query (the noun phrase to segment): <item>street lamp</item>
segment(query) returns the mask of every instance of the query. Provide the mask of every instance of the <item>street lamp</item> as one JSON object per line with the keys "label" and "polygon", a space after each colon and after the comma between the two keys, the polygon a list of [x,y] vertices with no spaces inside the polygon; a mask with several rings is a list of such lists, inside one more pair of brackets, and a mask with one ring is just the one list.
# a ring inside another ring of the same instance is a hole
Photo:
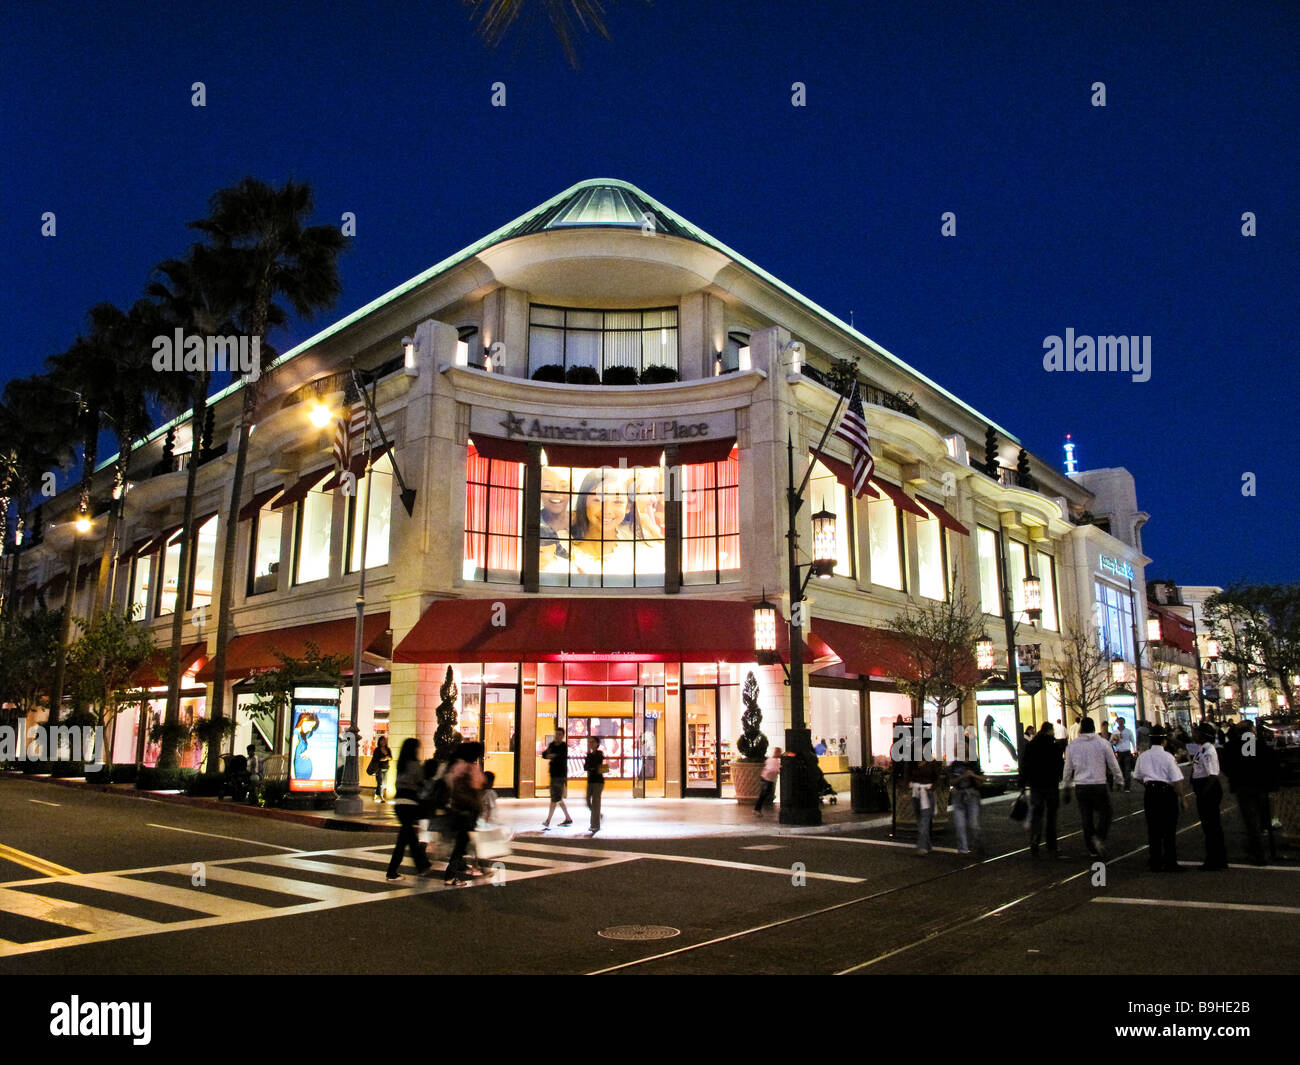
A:
{"label": "street lamp", "polygon": [[323,429],[330,424],[333,418],[333,413],[327,405],[318,401],[312,408],[309,413],[309,419],[314,428],[318,429]]}
{"label": "street lamp", "polygon": [[1190,677],[1186,670],[1182,670],[1177,674],[1178,690],[1181,692],[1190,692],[1191,688]]}
{"label": "street lamp", "polygon": [[826,509],[823,501],[823,508],[811,517],[814,546],[814,559],[811,565],[810,573],[820,578],[831,578],[837,560],[836,519],[834,514]]}
{"label": "street lamp", "polygon": [[779,659],[776,648],[776,635],[775,606],[767,601],[764,590],[763,598],[754,608],[754,634],[756,661],[762,665],[774,665]]}
{"label": "street lamp", "polygon": [[977,669],[984,672],[992,671],[995,667],[994,650],[994,642],[991,638],[985,637],[976,641],[976,659]]}
{"label": "street lamp", "polygon": [[1162,637],[1160,618],[1153,616],[1148,616],[1146,623],[1146,631],[1148,643],[1161,643]]}

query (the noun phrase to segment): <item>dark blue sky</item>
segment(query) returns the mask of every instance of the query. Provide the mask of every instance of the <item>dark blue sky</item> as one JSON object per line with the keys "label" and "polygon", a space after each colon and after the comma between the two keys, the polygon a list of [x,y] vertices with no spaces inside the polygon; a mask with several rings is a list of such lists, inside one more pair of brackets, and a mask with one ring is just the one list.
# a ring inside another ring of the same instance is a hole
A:
{"label": "dark blue sky", "polygon": [[[282,350],[580,179],[605,175],[628,180],[836,314],[1018,435],[1036,454],[1059,464],[1064,433],[1073,432],[1083,468],[1126,465],[1136,476],[1151,574],[1190,584],[1295,579],[1299,493],[1293,480],[1300,224],[1296,203],[1300,7],[1293,3],[700,3],[696,0],[619,1],[610,14],[611,41],[583,38],[581,70],[571,71],[543,20],[522,26],[494,53],[479,43],[459,2],[314,4],[9,5],[0,42],[3,286],[0,295],[4,379],[39,370],[45,357],[68,348],[94,302],[131,303],[157,261],[184,253],[212,192],[249,174],[277,184],[289,176],[313,184],[321,223],[355,211],[358,236],[342,264],[344,296],[334,311],[273,338]],[[1152,336],[1152,379],[1043,372],[1043,338],[1065,332]],[[942,212],[957,213],[957,237],[940,237]],[[42,212],[56,212],[58,236],[40,237]],[[206,82],[207,107],[190,106],[192,82]],[[506,83],[507,107],[489,106],[494,81]],[[807,84],[807,107],[790,106],[794,81]],[[1242,212],[1255,212],[1259,235],[1242,237]],[[1105,82],[1107,107],[1090,106],[1095,81]],[[1242,496],[1244,473],[1257,475],[1256,496]]]}

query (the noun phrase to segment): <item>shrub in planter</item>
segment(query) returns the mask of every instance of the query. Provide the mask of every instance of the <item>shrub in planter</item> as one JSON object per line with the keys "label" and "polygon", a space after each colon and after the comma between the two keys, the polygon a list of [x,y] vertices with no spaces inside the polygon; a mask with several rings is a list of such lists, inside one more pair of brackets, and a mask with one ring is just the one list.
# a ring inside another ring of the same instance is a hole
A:
{"label": "shrub in planter", "polygon": [[111,779],[112,783],[125,783],[134,784],[137,778],[139,767],[131,762],[126,764],[114,765],[111,768]]}
{"label": "shrub in planter", "polygon": [[23,760],[20,765],[21,771],[25,774],[29,775],[50,773],[52,764],[48,761],[28,760]]}
{"label": "shrub in planter", "polygon": [[85,763],[80,761],[58,761],[50,764],[50,772],[53,777],[66,778],[81,777],[85,775]]}
{"label": "shrub in planter", "polygon": [[600,376],[594,367],[577,365],[569,367],[565,374],[565,380],[567,384],[590,385],[600,385]]}
{"label": "shrub in planter", "polygon": [[263,782],[258,792],[256,802],[259,807],[281,807],[288,792],[288,782],[283,780]]}
{"label": "shrub in planter", "polygon": [[565,379],[565,371],[563,366],[559,364],[547,364],[539,367],[532,375],[532,380],[545,382],[564,383]]}
{"label": "shrub in planter", "polygon": [[111,769],[107,766],[95,771],[86,771],[85,778],[88,784],[103,786],[107,786],[111,781]]}
{"label": "shrub in planter", "polygon": [[742,690],[742,700],[744,707],[741,720],[742,732],[735,745],[741,757],[732,763],[732,774],[737,802],[752,802],[758,798],[761,782],[761,772],[768,748],[768,740],[761,730],[761,710],[758,703],[758,684],[754,674],[751,670],[747,675]]}
{"label": "shrub in planter", "polygon": [[679,380],[679,373],[677,369],[661,365],[652,365],[644,368],[640,375],[640,384],[672,383]]}
{"label": "shrub in planter", "polygon": [[137,774],[136,787],[140,790],[185,790],[189,780],[197,775],[197,769],[166,769],[142,767]]}
{"label": "shrub in planter", "polygon": [[218,772],[216,773],[200,773],[190,778],[186,786],[186,794],[193,796],[214,796],[218,795],[225,779],[225,774]]}
{"label": "shrub in planter", "polygon": [[639,382],[637,372],[633,367],[625,366],[609,366],[603,372],[601,380],[603,385],[610,386],[620,386],[635,385]]}

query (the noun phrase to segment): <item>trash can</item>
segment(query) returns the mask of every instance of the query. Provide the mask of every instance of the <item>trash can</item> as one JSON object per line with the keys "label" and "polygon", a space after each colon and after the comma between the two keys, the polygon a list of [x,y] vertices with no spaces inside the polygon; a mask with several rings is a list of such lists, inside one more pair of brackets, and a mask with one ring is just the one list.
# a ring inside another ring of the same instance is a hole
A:
{"label": "trash can", "polygon": [[864,813],[873,812],[875,808],[872,793],[872,785],[869,767],[855,766],[850,768],[851,804],[851,810],[855,813]]}

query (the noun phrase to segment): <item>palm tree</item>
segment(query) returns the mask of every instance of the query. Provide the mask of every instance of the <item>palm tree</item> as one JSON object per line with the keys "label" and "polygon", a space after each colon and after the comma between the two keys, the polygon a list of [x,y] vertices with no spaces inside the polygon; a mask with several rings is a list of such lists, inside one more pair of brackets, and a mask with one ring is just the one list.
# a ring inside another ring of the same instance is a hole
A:
{"label": "palm tree", "polygon": [[[166,260],[155,269],[157,277],[146,290],[157,302],[158,312],[167,325],[200,335],[234,333],[237,328],[220,313],[217,288],[224,282],[217,259],[211,250],[195,244],[185,260]],[[210,372],[205,368],[195,373],[169,375],[188,392],[192,441],[181,530],[182,555],[179,568],[176,607],[173,613],[168,672],[165,720],[167,724],[180,724],[180,656],[184,624],[184,605],[190,601],[191,559],[195,536],[193,525],[197,475],[203,445],[211,443],[201,439],[206,417]],[[178,753],[175,740],[165,741],[159,764],[164,767],[173,767]],[[216,744],[209,744],[209,769],[215,769],[215,759],[220,756]]]}
{"label": "palm tree", "polygon": [[[270,357],[266,337],[269,327],[285,319],[285,312],[273,301],[282,297],[297,315],[307,317],[334,304],[341,292],[336,259],[348,242],[336,226],[303,226],[315,208],[310,186],[289,181],[278,190],[249,177],[237,185],[215,193],[210,202],[210,218],[190,224],[208,236],[209,265],[218,269],[224,285],[216,288],[246,334]],[[244,383],[238,447],[222,541],[222,564],[212,703],[209,716],[214,721],[223,717],[226,680],[226,653],[230,635],[235,566],[235,546],[250,436],[260,393],[258,380]]]}
{"label": "palm tree", "polygon": [[610,35],[603,20],[604,6],[600,0],[536,0],[530,5],[528,0],[461,0],[470,10],[471,18],[478,21],[477,31],[489,47],[497,46],[522,13],[539,8],[549,21],[571,67],[579,68],[574,38],[578,31],[593,30],[608,41]]}

